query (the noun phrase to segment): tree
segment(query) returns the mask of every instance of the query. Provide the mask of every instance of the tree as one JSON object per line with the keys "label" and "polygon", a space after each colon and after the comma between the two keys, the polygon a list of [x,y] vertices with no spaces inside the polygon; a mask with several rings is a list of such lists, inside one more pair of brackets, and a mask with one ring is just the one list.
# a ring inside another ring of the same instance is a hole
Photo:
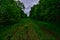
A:
{"label": "tree", "polygon": [[24,12],[23,12],[21,7],[17,6],[16,2],[12,0],[1,0],[0,3],[1,1],[0,8],[0,25],[12,25],[20,21],[24,16],[22,16],[22,14],[25,15]]}
{"label": "tree", "polygon": [[33,7],[32,8],[30,12],[30,16],[31,18],[35,18],[35,19],[48,22],[52,23],[56,23],[60,22],[60,18],[58,18],[60,15],[59,9],[60,10],[59,8],[60,4],[59,6],[60,1],[56,0],[40,0],[38,5],[37,5]]}

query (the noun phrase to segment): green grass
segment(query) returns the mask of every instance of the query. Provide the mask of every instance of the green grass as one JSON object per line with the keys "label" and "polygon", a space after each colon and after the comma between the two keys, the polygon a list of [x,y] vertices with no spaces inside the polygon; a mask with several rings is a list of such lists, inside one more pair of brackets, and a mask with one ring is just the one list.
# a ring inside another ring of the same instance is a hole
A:
{"label": "green grass", "polygon": [[[54,36],[50,34],[46,31],[45,31],[39,27],[41,27],[44,26],[49,29],[49,27],[54,26],[49,23],[47,23],[39,21],[34,20],[27,18],[22,20],[20,22],[11,26],[5,27],[0,28],[0,40],[57,40]],[[51,30],[52,30],[52,29],[51,28]]]}
{"label": "green grass", "polygon": [[41,27],[43,26],[48,29],[52,31],[53,32],[58,33],[56,34],[60,35],[60,26],[55,25],[57,24],[52,24],[48,22],[39,21],[35,20],[33,20],[35,24],[36,24]]}

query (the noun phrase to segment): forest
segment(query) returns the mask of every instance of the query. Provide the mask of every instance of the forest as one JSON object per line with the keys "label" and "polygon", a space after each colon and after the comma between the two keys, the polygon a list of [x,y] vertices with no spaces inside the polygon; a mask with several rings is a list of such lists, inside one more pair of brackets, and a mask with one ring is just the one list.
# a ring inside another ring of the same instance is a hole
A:
{"label": "forest", "polygon": [[25,8],[23,3],[19,2],[20,1],[8,0],[0,0],[0,40],[60,40],[60,0],[59,1],[57,0],[40,0],[38,4],[33,6],[31,9],[30,14],[30,15],[28,18],[27,16],[22,9],[23,8]]}

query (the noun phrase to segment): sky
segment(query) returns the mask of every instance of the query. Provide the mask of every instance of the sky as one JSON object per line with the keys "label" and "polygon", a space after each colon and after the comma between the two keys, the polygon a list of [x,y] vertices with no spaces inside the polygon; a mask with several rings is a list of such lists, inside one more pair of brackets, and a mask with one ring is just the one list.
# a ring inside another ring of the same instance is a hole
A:
{"label": "sky", "polygon": [[31,7],[34,7],[32,6],[38,4],[39,0],[20,0],[22,3],[23,1],[23,3],[25,7],[25,9],[23,10],[27,15],[28,17],[29,15],[29,13],[31,9]]}

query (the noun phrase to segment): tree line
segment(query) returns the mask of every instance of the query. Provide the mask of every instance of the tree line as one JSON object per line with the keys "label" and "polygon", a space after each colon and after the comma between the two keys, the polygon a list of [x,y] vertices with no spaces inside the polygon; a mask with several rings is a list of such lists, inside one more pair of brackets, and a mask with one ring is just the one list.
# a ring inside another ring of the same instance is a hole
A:
{"label": "tree line", "polygon": [[[0,25],[4,25],[5,26],[5,25],[12,25],[20,21],[23,18],[26,17],[26,14],[24,14],[24,12],[22,11],[22,8],[20,7],[22,4],[20,3],[20,4],[17,2],[13,0],[0,0]],[[16,4],[19,4],[19,5]],[[22,7],[24,7],[22,6]],[[19,5],[20,5],[20,6]]]}
{"label": "tree line", "polygon": [[60,8],[59,10],[60,6],[59,3],[60,5],[60,1],[56,0],[40,0],[39,3],[40,4],[34,5],[31,9],[30,14],[30,18],[36,19],[42,21],[53,23],[55,24],[56,23],[60,23],[60,10],[59,12]]}

